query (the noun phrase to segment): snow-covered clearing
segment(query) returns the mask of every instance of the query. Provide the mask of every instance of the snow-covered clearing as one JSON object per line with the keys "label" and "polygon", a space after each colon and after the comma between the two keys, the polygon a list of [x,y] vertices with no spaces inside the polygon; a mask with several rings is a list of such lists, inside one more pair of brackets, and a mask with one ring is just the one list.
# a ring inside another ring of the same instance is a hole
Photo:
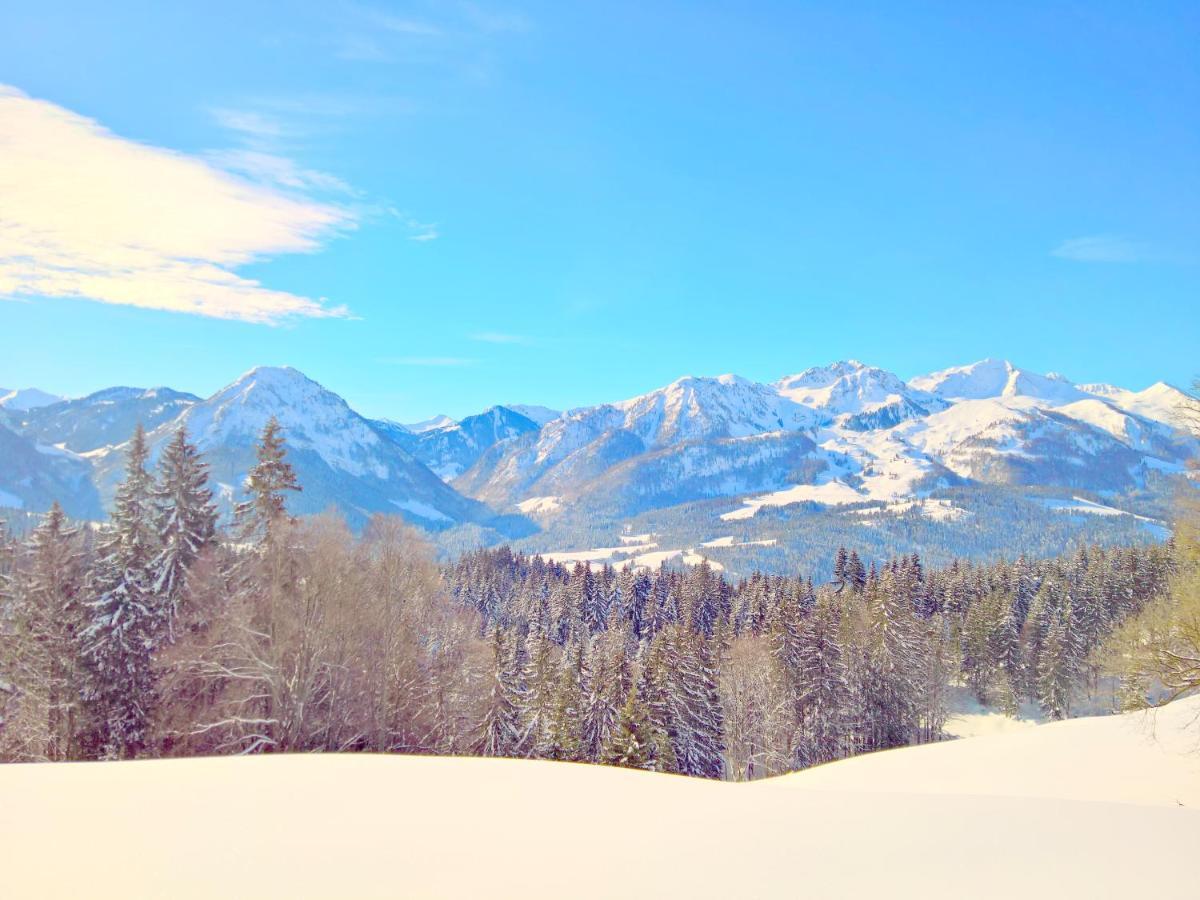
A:
{"label": "snow-covered clearing", "polygon": [[734,521],[752,518],[764,507],[773,506],[782,506],[805,501],[811,501],[828,505],[838,505],[862,502],[868,498],[840,480],[836,480],[816,485],[797,485],[778,491],[745,499],[742,507],[720,515],[721,520]]}
{"label": "snow-covered clearing", "polygon": [[419,500],[413,499],[403,501],[391,500],[390,502],[400,509],[427,520],[441,522],[453,521],[439,510],[429,504]]}
{"label": "snow-covered clearing", "polygon": [[[572,551],[546,551],[538,554],[544,559],[566,565],[585,563],[596,571],[608,564],[619,569],[628,563],[636,568],[656,569],[664,563],[677,560],[687,565],[696,566],[707,559],[693,548],[658,549],[658,543],[650,540],[654,535],[646,534],[635,536],[621,536],[622,546]],[[718,572],[725,567],[714,561],[708,560],[710,567]],[[644,539],[646,543],[634,543],[634,539]]]}
{"label": "snow-covered clearing", "polygon": [[1097,515],[1109,517],[1122,516],[1129,516],[1143,523],[1146,528],[1152,531],[1161,539],[1166,539],[1170,534],[1170,529],[1161,521],[1102,504],[1074,495],[1070,501],[1057,499],[1041,499],[1042,504],[1048,509],[1069,514],[1076,514]]}
{"label": "snow-covered clearing", "polygon": [[619,540],[624,544],[646,544],[651,542],[656,535],[649,533],[635,535],[629,534],[619,536]]}
{"label": "snow-covered clearing", "polygon": [[886,513],[891,514],[902,514],[916,509],[923,516],[935,521],[955,521],[972,514],[969,511],[953,505],[949,500],[941,499],[921,499],[887,503],[881,508],[871,508],[851,511],[856,515],[865,516],[872,516]]}
{"label": "snow-covered clearing", "polygon": [[1196,848],[1200,843],[1200,756],[1196,755],[1200,698],[1192,698],[1155,714],[1071,720],[1007,734],[872,754],[748,786],[589,766],[548,762],[360,755],[306,755],[0,767],[0,846],[4,847],[4,893],[13,897],[255,897],[577,898],[878,897],[1194,897]]}
{"label": "snow-covered clearing", "polygon": [[548,514],[557,511],[561,506],[561,498],[557,496],[540,496],[529,498],[517,504],[517,508],[523,513],[528,514]]}
{"label": "snow-covered clearing", "polygon": [[712,540],[704,542],[700,546],[714,548],[725,548],[755,546],[773,546],[777,543],[777,539],[768,539],[739,542],[732,536],[723,536]]}

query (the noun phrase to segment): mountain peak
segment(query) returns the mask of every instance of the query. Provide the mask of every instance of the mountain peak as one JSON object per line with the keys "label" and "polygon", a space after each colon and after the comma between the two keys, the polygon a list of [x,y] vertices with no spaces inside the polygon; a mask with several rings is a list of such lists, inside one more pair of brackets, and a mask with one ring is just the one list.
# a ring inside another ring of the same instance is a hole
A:
{"label": "mountain peak", "polygon": [[26,388],[7,391],[0,391],[0,407],[16,412],[22,412],[47,406],[60,402],[64,398],[35,388]]}

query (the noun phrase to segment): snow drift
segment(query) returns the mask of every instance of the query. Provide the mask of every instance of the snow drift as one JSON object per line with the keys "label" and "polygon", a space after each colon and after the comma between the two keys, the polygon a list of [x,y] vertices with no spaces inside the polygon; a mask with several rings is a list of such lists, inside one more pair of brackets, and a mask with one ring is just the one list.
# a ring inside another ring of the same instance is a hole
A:
{"label": "snow drift", "polygon": [[837,897],[1186,896],[1195,890],[1195,849],[1200,843],[1199,697],[1175,703],[1156,714],[1072,720],[1012,733],[874,754],[755,784],[739,785],[553,762],[354,755],[292,756],[0,767],[0,846],[4,847],[4,893],[14,897],[290,897]]}

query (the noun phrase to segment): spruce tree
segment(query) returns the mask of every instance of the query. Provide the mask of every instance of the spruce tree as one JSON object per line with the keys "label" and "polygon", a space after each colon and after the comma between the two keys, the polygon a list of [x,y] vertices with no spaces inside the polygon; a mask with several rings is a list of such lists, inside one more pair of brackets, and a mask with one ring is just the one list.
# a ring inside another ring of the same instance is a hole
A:
{"label": "spruce tree", "polygon": [[207,466],[201,459],[197,447],[188,441],[186,427],[181,425],[164,451],[158,467],[158,480],[153,491],[155,526],[161,549],[151,565],[153,588],[169,639],[174,638],[174,625],[180,601],[186,590],[188,571],[204,549],[214,541],[217,515],[207,477]]}
{"label": "spruce tree", "polygon": [[655,744],[649,719],[649,710],[640,698],[635,684],[628,692],[625,704],[622,708],[615,728],[611,734],[602,754],[602,761],[607,764],[652,771],[655,767]]}
{"label": "spruce tree", "polygon": [[61,507],[55,502],[41,524],[33,532],[25,545],[24,563],[8,583],[12,607],[13,632],[6,640],[9,655],[6,668],[12,677],[11,689],[21,695],[26,716],[37,715],[38,721],[24,721],[23,758],[53,760],[78,758],[79,707],[82,689],[82,659],[80,635],[83,623],[84,558],[78,529],[69,527]]}
{"label": "spruce tree", "polygon": [[124,481],[118,488],[110,527],[102,539],[83,638],[87,672],[84,694],[90,718],[90,742],[94,753],[106,758],[129,758],[138,754],[146,744],[149,713],[154,702],[155,688],[152,656],[161,638],[163,616],[154,593],[151,567],[158,550],[153,524],[152,482],[146,468],[148,453],[144,431],[140,423],[129,445]]}
{"label": "spruce tree", "polygon": [[526,732],[523,726],[523,697],[518,681],[518,661],[510,648],[503,629],[497,627],[494,632],[494,652],[492,680],[488,704],[481,727],[482,735],[482,753],[487,756],[502,756],[511,757],[524,755]]}
{"label": "spruce tree", "polygon": [[235,520],[239,527],[239,535],[243,541],[261,542],[267,539],[274,524],[287,518],[285,491],[302,491],[291,464],[286,461],[286,447],[281,427],[273,415],[265,425],[256,445],[256,463],[247,476],[244,486],[249,498],[238,505],[235,511]]}

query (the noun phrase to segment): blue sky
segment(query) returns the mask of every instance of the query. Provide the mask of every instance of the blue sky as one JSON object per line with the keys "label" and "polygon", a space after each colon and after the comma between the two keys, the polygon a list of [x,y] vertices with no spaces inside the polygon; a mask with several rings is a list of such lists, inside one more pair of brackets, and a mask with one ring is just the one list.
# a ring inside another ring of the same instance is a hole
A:
{"label": "blue sky", "polygon": [[1029,368],[1139,388],[1161,379],[1185,385],[1200,371],[1200,64],[1200,10],[1192,3],[941,4],[736,3],[106,3],[10,3],[0,35],[0,78],[11,115],[0,114],[0,227],[0,293],[0,385],[78,394],[112,384],[166,384],[206,395],[256,364],[293,364],[366,412],[412,421],[441,411],[460,416],[500,401],[577,405],[632,396],[683,375],[733,372],[763,380],[851,356],[906,376],[995,355]]}

